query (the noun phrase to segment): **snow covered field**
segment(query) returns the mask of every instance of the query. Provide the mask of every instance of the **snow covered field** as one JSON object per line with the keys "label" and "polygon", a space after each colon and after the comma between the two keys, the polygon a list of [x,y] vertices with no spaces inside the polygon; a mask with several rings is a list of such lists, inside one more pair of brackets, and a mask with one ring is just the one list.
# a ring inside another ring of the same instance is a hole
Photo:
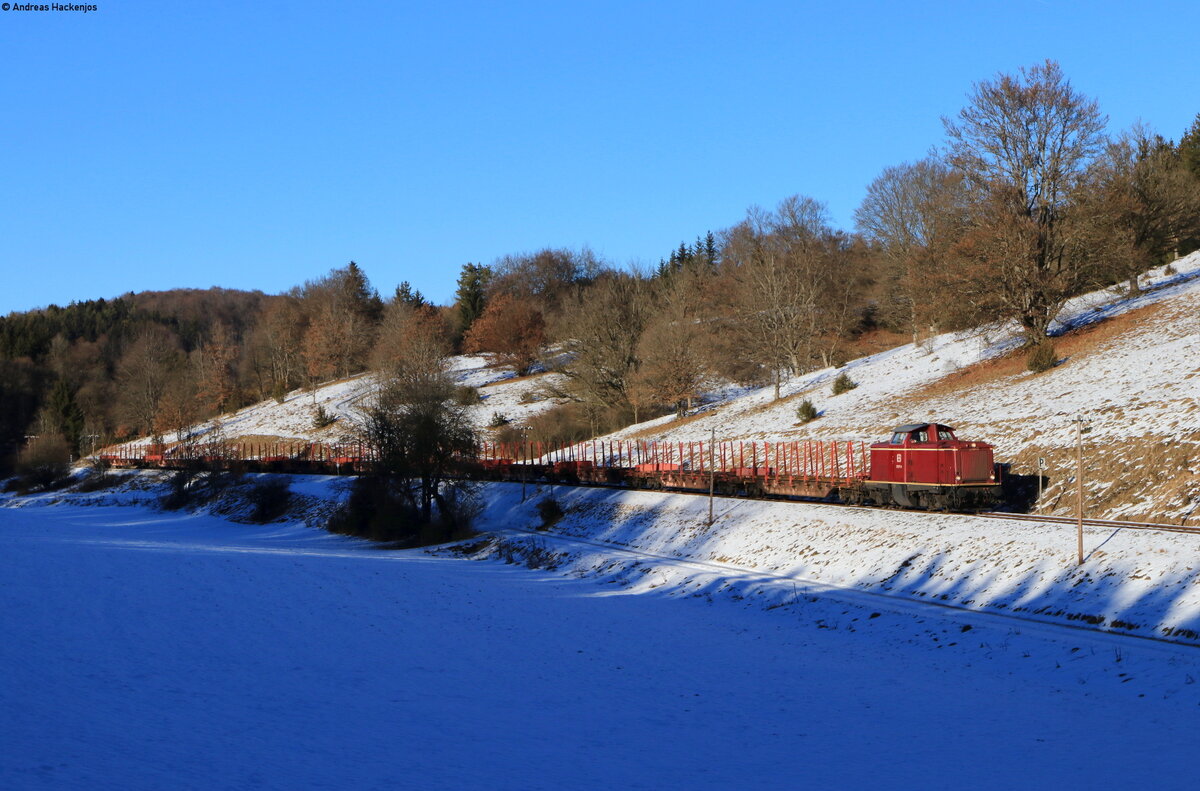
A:
{"label": "snow covered field", "polygon": [[166,514],[146,508],[63,505],[0,509],[0,785],[10,789],[367,788],[914,788],[1113,787],[1192,788],[1200,701],[1200,649],[1047,626],[1026,627],[928,606],[863,608],[817,592],[764,605],[710,588],[707,595],[679,596],[676,583],[623,579],[624,572],[582,580],[500,563],[392,551],[296,525],[246,526],[205,515]]}

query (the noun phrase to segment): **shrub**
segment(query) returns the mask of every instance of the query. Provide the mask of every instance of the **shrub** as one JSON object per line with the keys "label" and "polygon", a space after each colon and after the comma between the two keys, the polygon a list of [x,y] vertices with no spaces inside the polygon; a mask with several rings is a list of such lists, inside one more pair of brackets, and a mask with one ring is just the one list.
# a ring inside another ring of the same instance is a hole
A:
{"label": "shrub", "polygon": [[542,396],[535,390],[523,390],[519,396],[519,403],[523,405],[532,404],[542,400]]}
{"label": "shrub", "polygon": [[550,498],[546,498],[539,502],[537,506],[537,510],[541,519],[541,523],[538,529],[547,530],[559,521],[563,517],[564,512],[557,500]]}
{"label": "shrub", "polygon": [[499,412],[493,412],[490,420],[488,424],[490,428],[499,428],[508,425],[511,421],[507,416]]}
{"label": "shrub", "polygon": [[479,511],[480,504],[470,487],[445,482],[441,488],[438,513],[432,522],[422,523],[419,510],[410,497],[405,496],[403,488],[406,484],[378,476],[359,476],[352,485],[349,498],[336,509],[325,526],[331,532],[409,547],[435,544],[471,536],[470,523]]}
{"label": "shrub", "polygon": [[1035,373],[1040,373],[1054,367],[1057,363],[1057,354],[1053,343],[1047,340],[1040,343],[1031,349],[1027,359],[1027,369]]}
{"label": "shrub", "polygon": [[197,477],[193,472],[186,470],[180,470],[172,475],[168,483],[168,491],[159,497],[159,506],[166,510],[179,510],[191,504],[196,498],[196,481]]}
{"label": "shrub", "polygon": [[62,436],[56,434],[35,438],[19,453],[15,469],[18,478],[9,485],[17,491],[26,492],[38,489],[45,490],[60,488],[68,483],[69,479],[71,452],[70,446]]}
{"label": "shrub", "polygon": [[834,381],[832,387],[832,394],[836,396],[854,389],[858,387],[858,383],[854,381],[843,371]]}
{"label": "shrub", "polygon": [[113,474],[101,468],[94,469],[85,477],[84,477],[75,488],[76,492],[87,493],[101,491],[113,488],[124,482],[130,476],[119,474]]}
{"label": "shrub", "polygon": [[351,487],[349,498],[330,516],[325,528],[335,533],[366,538],[378,541],[402,541],[411,542],[420,531],[418,510],[403,499],[384,479],[372,476],[363,476],[356,479]]}
{"label": "shrub", "polygon": [[282,478],[269,478],[258,483],[251,488],[247,494],[247,498],[254,508],[247,518],[250,522],[263,524],[277,520],[285,515],[292,500],[292,495],[289,482]]}
{"label": "shrub", "polygon": [[338,419],[337,416],[326,411],[323,405],[317,405],[313,414],[313,427],[316,429],[323,429],[333,424]]}
{"label": "shrub", "polygon": [[803,424],[810,422],[816,419],[819,415],[818,411],[809,399],[805,399],[799,406],[796,411],[797,418]]}
{"label": "shrub", "polygon": [[457,404],[463,406],[468,406],[480,403],[482,401],[482,397],[478,388],[473,386],[465,385],[461,385],[454,388],[454,399]]}

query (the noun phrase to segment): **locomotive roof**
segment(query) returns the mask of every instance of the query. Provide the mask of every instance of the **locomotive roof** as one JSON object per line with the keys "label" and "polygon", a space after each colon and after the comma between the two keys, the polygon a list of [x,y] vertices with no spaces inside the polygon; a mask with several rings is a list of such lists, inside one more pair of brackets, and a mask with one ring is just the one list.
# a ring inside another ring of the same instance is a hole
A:
{"label": "locomotive roof", "polygon": [[936,425],[938,429],[944,429],[950,431],[955,430],[951,427],[944,424],[937,424],[921,423],[919,424],[908,424],[899,426],[893,429],[893,433],[907,433],[912,431],[924,429],[931,425]]}

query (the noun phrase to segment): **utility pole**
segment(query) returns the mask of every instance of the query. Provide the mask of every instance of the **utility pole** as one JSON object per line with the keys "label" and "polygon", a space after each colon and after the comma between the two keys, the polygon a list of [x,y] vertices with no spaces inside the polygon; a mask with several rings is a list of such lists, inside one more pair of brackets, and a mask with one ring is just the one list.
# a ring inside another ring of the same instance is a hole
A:
{"label": "utility pole", "polygon": [[708,512],[708,527],[712,527],[714,520],[713,508],[714,504],[715,478],[715,426],[711,431],[709,455],[710,489],[709,493]]}
{"label": "utility pole", "polygon": [[1043,488],[1044,472],[1047,468],[1047,462],[1045,457],[1039,457],[1037,460],[1037,466],[1038,472],[1037,476],[1038,482],[1038,491],[1035,509],[1039,514],[1041,510],[1041,504],[1043,493]]}
{"label": "utility pole", "polygon": [[1083,495],[1084,491],[1083,476],[1082,434],[1088,431],[1087,422],[1081,416],[1077,416],[1074,421],[1076,425],[1077,445],[1077,565],[1082,565],[1084,561],[1083,544]]}

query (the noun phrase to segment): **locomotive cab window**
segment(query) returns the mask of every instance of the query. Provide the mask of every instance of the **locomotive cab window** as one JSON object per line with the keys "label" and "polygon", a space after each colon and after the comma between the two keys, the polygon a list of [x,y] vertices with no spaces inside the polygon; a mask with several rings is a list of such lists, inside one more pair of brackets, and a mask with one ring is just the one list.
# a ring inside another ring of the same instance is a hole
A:
{"label": "locomotive cab window", "polygon": [[948,429],[939,426],[938,431],[938,439],[945,441],[951,441],[955,439],[953,433]]}
{"label": "locomotive cab window", "polygon": [[900,445],[904,443],[908,435],[904,432],[895,432],[890,440],[890,444],[896,445]]}
{"label": "locomotive cab window", "polygon": [[919,430],[921,431],[914,432],[914,438],[916,442],[923,443],[928,442],[929,438],[928,431],[924,430]]}

